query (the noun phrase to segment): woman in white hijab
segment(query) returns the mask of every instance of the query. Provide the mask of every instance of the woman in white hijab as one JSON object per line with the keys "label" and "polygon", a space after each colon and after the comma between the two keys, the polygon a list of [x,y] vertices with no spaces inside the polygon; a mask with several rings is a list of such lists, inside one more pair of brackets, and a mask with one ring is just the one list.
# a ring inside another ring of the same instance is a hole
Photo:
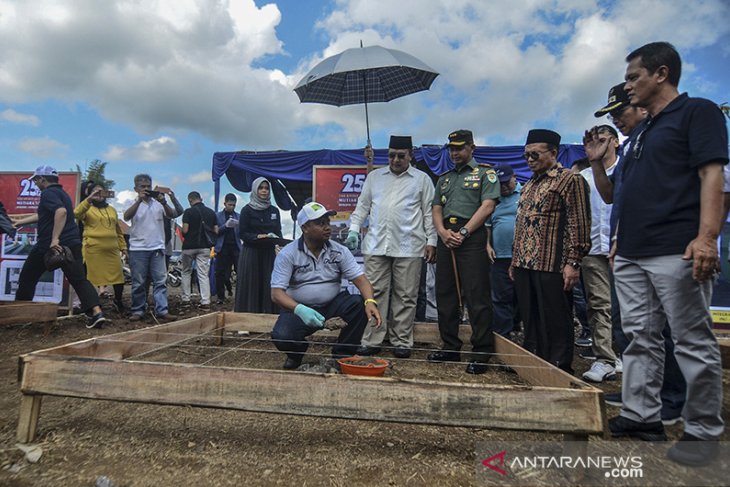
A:
{"label": "woman in white hijab", "polygon": [[243,242],[243,246],[239,259],[237,274],[237,284],[234,311],[239,312],[266,313],[278,313],[278,310],[271,301],[271,294],[270,283],[275,257],[275,245],[281,237],[281,228],[280,213],[277,207],[271,205],[271,185],[267,179],[260,177],[253,182],[250,198],[250,203],[242,208],[239,223],[239,236]]}

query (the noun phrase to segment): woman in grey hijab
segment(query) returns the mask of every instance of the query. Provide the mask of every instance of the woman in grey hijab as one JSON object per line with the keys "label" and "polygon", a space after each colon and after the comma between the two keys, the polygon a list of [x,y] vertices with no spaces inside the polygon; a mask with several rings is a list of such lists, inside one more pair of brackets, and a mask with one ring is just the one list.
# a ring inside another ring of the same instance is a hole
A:
{"label": "woman in grey hijab", "polygon": [[271,185],[267,179],[260,177],[253,181],[249,204],[242,208],[239,223],[239,236],[243,242],[243,246],[239,259],[237,274],[237,284],[234,311],[239,312],[266,313],[278,313],[278,309],[272,304],[270,296],[270,283],[275,257],[275,245],[281,237],[281,228],[280,213],[277,207],[271,205]]}

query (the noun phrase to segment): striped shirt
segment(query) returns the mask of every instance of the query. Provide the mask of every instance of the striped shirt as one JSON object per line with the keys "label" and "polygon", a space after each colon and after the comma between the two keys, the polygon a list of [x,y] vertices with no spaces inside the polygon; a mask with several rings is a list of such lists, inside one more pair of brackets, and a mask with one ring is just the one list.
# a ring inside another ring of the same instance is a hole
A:
{"label": "striped shirt", "polygon": [[518,206],[515,229],[512,266],[539,271],[560,273],[565,265],[570,262],[580,263],[591,247],[591,215],[588,185],[583,177],[558,165],[539,175],[534,175],[523,187]]}

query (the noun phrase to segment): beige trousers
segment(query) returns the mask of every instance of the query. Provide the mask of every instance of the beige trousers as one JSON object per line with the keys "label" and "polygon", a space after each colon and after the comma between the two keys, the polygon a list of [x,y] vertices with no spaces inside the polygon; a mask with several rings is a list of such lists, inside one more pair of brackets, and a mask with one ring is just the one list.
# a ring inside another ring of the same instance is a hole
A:
{"label": "beige trousers", "polygon": [[424,260],[420,257],[402,257],[372,256],[364,256],[366,276],[373,286],[374,294],[383,322],[382,327],[377,328],[368,324],[362,337],[362,345],[376,347],[381,345],[386,337],[386,332],[392,346],[409,348],[413,347],[413,328],[421,269]]}
{"label": "beige trousers", "polygon": [[582,266],[583,279],[586,296],[587,312],[589,324],[592,330],[592,338],[593,342],[592,349],[598,360],[615,365],[616,356],[612,348],[611,294],[610,287],[610,268],[607,256],[601,255],[588,255],[583,258],[581,268]]}

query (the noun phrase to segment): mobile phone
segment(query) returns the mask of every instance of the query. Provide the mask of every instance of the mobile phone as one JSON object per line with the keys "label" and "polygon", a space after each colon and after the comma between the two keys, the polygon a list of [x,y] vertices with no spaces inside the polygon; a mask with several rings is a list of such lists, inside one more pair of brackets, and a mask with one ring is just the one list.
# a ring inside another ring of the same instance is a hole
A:
{"label": "mobile phone", "polygon": [[155,186],[154,191],[161,193],[168,194],[172,193],[171,192],[171,190],[169,187]]}
{"label": "mobile phone", "polygon": [[100,192],[100,196],[103,198],[114,198],[115,196],[115,192],[112,190],[101,190]]}
{"label": "mobile phone", "polygon": [[160,194],[163,194],[158,191],[152,190],[148,190],[150,191],[147,191],[148,196],[152,198],[157,199]]}

